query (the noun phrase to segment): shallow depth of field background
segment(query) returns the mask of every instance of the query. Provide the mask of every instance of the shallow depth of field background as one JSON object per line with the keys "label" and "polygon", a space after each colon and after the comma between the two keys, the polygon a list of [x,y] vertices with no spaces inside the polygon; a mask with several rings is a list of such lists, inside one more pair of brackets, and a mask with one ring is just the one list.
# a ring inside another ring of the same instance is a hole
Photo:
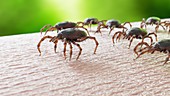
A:
{"label": "shallow depth of field background", "polygon": [[28,33],[39,32],[40,28],[44,26],[46,24],[50,24],[54,25],[58,22],[67,21],[75,21],[73,22],[82,21],[88,17],[95,17],[99,19],[100,20],[113,19],[117,19],[121,21],[122,22],[129,21],[131,22],[136,21],[140,21],[143,19],[141,18],[146,18],[150,16],[157,16],[161,18],[169,18],[170,16],[170,0],[1,0],[0,3],[0,36],[11,35],[17,34]]}

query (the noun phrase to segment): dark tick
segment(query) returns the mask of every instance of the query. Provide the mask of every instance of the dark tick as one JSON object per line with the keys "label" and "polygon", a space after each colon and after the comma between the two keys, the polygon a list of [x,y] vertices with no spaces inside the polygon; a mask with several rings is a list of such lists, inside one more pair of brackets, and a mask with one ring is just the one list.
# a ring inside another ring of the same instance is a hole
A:
{"label": "dark tick", "polygon": [[87,39],[91,39],[95,41],[96,45],[95,49],[94,50],[94,55],[96,52],[97,48],[99,44],[95,37],[89,36],[87,36],[86,32],[82,30],[73,28],[69,28],[62,30],[56,35],[58,36],[44,36],[39,42],[37,46],[37,48],[41,56],[40,46],[42,42],[43,41],[48,38],[49,38],[51,43],[52,42],[55,44],[54,49],[55,53],[56,51],[58,40],[62,40],[64,43],[64,52],[63,50],[64,54],[64,58],[66,59],[66,47],[68,43],[70,46],[70,59],[71,61],[72,53],[72,44],[76,45],[79,49],[80,50],[78,55],[77,58],[78,59],[81,54],[82,50],[81,46],[76,42],[81,42]]}

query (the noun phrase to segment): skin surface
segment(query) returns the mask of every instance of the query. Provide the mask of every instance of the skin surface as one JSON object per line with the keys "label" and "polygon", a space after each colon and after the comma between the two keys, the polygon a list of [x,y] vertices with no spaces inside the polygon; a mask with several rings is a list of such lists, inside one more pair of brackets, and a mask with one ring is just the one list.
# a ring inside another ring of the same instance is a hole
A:
{"label": "skin surface", "polygon": [[[41,57],[36,49],[37,44],[42,37],[39,33],[23,34],[19,35],[5,36],[0,36],[0,43],[1,47],[0,56],[0,75],[0,96],[170,96],[170,60],[164,67],[162,64],[167,55],[159,52],[155,52],[154,54],[147,54],[143,55],[135,61],[133,60],[136,56],[133,51],[133,49],[139,41],[135,39],[130,49],[127,48],[129,41],[124,39],[114,45],[111,41],[112,36],[108,36],[108,30],[101,30],[103,34],[102,37],[99,33],[94,35],[100,44],[97,49],[96,54],[93,54],[94,49],[96,43],[89,39],[84,42],[79,43],[82,48],[82,53],[77,61],[76,59],[79,52],[78,46],[72,44],[72,60],[69,62],[70,46],[68,42],[66,51],[67,59],[65,60],[63,55],[64,43],[60,41],[58,43],[57,53],[54,53],[54,42],[49,42],[50,38],[45,40],[41,43],[42,56]],[[166,32],[158,32],[157,34],[159,40],[165,39],[170,37]],[[56,36],[56,32],[49,32],[48,35],[52,36]],[[135,26],[140,26],[140,22],[136,23],[131,23]],[[153,27],[149,27],[147,31],[155,29]],[[114,32],[121,31],[115,28]],[[145,42],[150,42],[147,38]],[[97,29],[92,27],[94,31]],[[89,33],[93,35],[93,32]]]}

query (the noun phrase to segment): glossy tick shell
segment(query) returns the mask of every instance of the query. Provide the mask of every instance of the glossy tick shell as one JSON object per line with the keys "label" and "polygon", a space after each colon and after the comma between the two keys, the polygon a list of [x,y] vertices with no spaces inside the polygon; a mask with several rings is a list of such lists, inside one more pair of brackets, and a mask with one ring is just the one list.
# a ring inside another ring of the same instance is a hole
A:
{"label": "glossy tick shell", "polygon": [[60,31],[57,35],[58,36],[45,36],[42,38],[41,39],[38,44],[37,47],[38,50],[41,56],[41,52],[40,48],[41,44],[45,39],[49,38],[51,43],[52,41],[55,45],[54,44],[54,49],[55,53],[56,51],[58,40],[62,40],[63,43],[64,41],[64,52],[63,50],[64,54],[64,58],[66,59],[66,49],[68,43],[70,46],[70,59],[71,61],[72,53],[72,44],[76,45],[79,49],[79,53],[77,57],[77,60],[81,54],[82,50],[81,46],[76,42],[81,42],[87,39],[90,39],[95,41],[96,45],[95,49],[94,50],[94,55],[96,52],[97,48],[99,44],[95,37],[89,36],[87,36],[86,32],[82,30],[75,28],[66,28],[68,29],[64,29]]}
{"label": "glossy tick shell", "polygon": [[65,29],[61,31],[57,34],[57,38],[62,39],[67,38],[65,39],[71,40],[75,40],[79,39],[83,37],[86,37],[87,35],[85,31],[74,28],[67,28],[69,29]]}
{"label": "glossy tick shell", "polygon": [[153,49],[160,51],[162,51],[166,50],[170,51],[170,39],[166,39],[159,41],[154,44],[153,45]]}
{"label": "glossy tick shell", "polygon": [[86,18],[84,21],[85,25],[87,25],[91,23],[92,24],[97,24],[98,23],[98,19],[96,18]]}
{"label": "glossy tick shell", "polygon": [[130,28],[132,29],[128,30],[126,34],[128,35],[126,36],[133,36],[134,35],[139,36],[143,36],[147,35],[147,31],[144,29],[136,27],[133,27],[135,28]]}
{"label": "glossy tick shell", "polygon": [[159,24],[161,20],[159,17],[150,17],[146,20],[146,24]]}
{"label": "glossy tick shell", "polygon": [[[137,54],[136,60],[138,58],[142,55],[146,53],[151,53],[152,54],[156,51],[162,52],[167,54],[168,55],[165,60],[164,64],[168,62],[166,61],[169,61],[170,55],[170,39],[164,39],[162,40],[157,42],[151,45],[147,44],[146,42],[142,42],[138,43],[134,49],[135,54]],[[140,50],[140,51],[142,53],[138,54],[137,49],[140,45],[141,47],[143,45],[147,46],[141,49]]]}
{"label": "glossy tick shell", "polygon": [[69,28],[74,28],[77,24],[73,22],[69,22],[67,21],[65,22],[58,23],[55,25],[55,29],[56,28],[59,30]]}
{"label": "glossy tick shell", "polygon": [[122,24],[118,21],[113,19],[109,20],[106,22],[106,24],[109,28],[110,27],[119,27],[120,24]]}

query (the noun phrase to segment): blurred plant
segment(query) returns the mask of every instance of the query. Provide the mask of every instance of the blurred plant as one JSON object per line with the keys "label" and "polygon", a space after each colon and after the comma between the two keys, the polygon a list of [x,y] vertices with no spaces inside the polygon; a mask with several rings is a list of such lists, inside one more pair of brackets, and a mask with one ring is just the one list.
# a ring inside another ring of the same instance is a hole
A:
{"label": "blurred plant", "polygon": [[58,10],[50,8],[51,7],[47,2],[46,5],[42,3],[44,1],[42,0],[1,0],[0,3],[0,16],[1,20],[0,25],[0,35],[8,35],[24,33],[33,32],[39,31],[40,28],[48,22],[49,23],[55,23],[60,19],[55,17],[60,17],[59,12],[55,12]]}
{"label": "blurred plant", "polygon": [[43,25],[47,24],[51,24],[53,25],[58,22],[65,21],[82,21],[86,18],[91,17],[95,17],[99,19],[100,20],[113,19],[117,19],[121,21],[121,22],[130,21],[141,21],[143,17],[146,18],[150,16],[157,16],[161,18],[166,18],[170,17],[170,14],[167,12],[170,12],[170,0],[138,0],[1,0],[0,3],[0,16],[1,20],[0,25],[0,36],[25,33],[38,32]]}

